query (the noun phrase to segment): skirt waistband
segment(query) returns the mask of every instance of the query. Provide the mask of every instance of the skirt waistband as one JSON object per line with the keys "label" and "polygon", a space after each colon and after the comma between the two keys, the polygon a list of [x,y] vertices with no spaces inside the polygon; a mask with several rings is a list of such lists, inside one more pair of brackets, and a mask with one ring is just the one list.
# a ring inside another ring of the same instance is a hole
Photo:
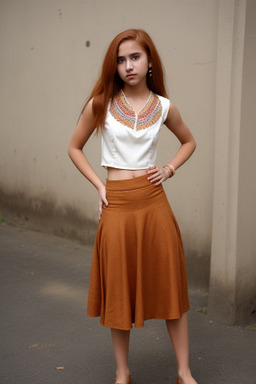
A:
{"label": "skirt waistband", "polygon": [[116,180],[112,180],[106,179],[106,187],[108,191],[123,191],[134,190],[145,187],[152,186],[153,184],[147,179],[148,175],[146,175],[148,174],[129,179]]}

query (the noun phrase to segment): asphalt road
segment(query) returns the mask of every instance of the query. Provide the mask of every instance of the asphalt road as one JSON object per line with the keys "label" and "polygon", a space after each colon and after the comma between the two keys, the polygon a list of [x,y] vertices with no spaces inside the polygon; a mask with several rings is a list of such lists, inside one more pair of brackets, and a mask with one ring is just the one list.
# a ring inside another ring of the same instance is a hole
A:
{"label": "asphalt road", "polygon": [[[115,368],[109,329],[101,326],[97,318],[87,318],[86,313],[86,306],[92,248],[49,234],[37,232],[2,222],[0,226],[0,255],[1,313],[0,384],[110,384],[114,382]],[[246,327],[230,327],[209,317],[206,313],[195,311],[207,307],[207,298],[204,291],[190,289],[191,308],[189,316],[191,365],[192,371],[199,384],[256,384],[256,333],[253,325]],[[131,334],[130,363],[133,384],[171,384],[176,382],[176,367],[174,355],[163,320],[149,320],[144,329],[134,329]]]}

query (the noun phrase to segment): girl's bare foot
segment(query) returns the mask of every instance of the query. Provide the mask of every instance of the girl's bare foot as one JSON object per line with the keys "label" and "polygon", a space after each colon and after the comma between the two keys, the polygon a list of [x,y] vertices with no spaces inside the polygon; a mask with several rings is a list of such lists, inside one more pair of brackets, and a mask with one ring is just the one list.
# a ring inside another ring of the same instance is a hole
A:
{"label": "girl's bare foot", "polygon": [[127,372],[118,372],[118,369],[116,372],[116,380],[115,384],[131,384],[131,381],[129,369]]}
{"label": "girl's bare foot", "polygon": [[197,383],[193,377],[192,376],[190,371],[189,371],[185,373],[179,373],[179,384],[197,384]]}

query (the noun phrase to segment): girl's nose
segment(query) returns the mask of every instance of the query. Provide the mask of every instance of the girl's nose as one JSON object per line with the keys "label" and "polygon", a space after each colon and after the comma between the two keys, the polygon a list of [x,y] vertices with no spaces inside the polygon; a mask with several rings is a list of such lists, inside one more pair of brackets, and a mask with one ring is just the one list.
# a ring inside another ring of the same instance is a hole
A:
{"label": "girl's nose", "polygon": [[133,69],[133,64],[131,60],[127,60],[126,63],[126,71],[129,71]]}

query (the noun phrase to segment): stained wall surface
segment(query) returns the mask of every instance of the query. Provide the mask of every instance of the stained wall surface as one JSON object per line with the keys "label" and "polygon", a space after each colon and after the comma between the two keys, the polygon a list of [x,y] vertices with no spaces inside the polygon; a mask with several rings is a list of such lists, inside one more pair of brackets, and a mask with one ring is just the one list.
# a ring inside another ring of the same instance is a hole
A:
{"label": "stained wall surface", "polygon": [[[1,54],[0,71],[1,77],[0,100],[1,121],[0,160],[0,192],[2,205],[29,217],[33,213],[46,226],[52,221],[65,232],[66,228],[85,237],[89,242],[93,241],[98,218],[97,207],[98,196],[93,186],[82,177],[74,167],[67,155],[67,146],[75,128],[80,111],[98,76],[106,50],[113,37],[126,28],[143,28],[150,34],[157,47],[163,62],[169,98],[178,108],[184,120],[191,130],[197,142],[197,150],[190,160],[176,173],[175,178],[165,183],[165,190],[180,225],[183,236],[190,281],[208,285],[209,279],[212,230],[212,215],[214,184],[213,178],[215,155],[217,43],[219,30],[218,20],[220,9],[218,0],[161,0],[157,2],[130,0],[129,4],[122,0],[103,1],[99,0],[48,1],[30,0],[0,1],[0,40]],[[162,165],[169,161],[179,146],[177,139],[163,126],[158,149],[158,164]],[[107,174],[100,166],[100,138],[91,137],[84,151],[96,171],[104,180]]]}
{"label": "stained wall surface", "polygon": [[[182,229],[186,249],[190,260],[196,258],[201,260],[207,272],[210,248],[212,204],[212,179],[214,127],[217,2],[212,0],[182,1],[161,0],[156,7],[154,2],[130,0],[128,7],[126,2],[117,0],[103,2],[99,0],[47,2],[28,0],[24,1],[12,0],[1,3],[0,15],[1,73],[1,123],[0,166],[1,190],[18,201],[26,197],[34,210],[59,208],[69,213],[73,211],[92,221],[97,221],[97,192],[76,170],[67,156],[67,146],[75,127],[80,111],[98,76],[106,49],[112,38],[122,30],[133,27],[145,29],[150,34],[158,49],[164,65],[169,98],[173,101],[196,138],[197,150],[189,162],[178,172],[174,179],[165,183],[166,192]],[[178,140],[163,127],[158,150],[158,164],[164,164],[170,160],[179,146]],[[104,180],[107,174],[100,166],[100,140],[92,136],[85,150],[92,164]]]}

